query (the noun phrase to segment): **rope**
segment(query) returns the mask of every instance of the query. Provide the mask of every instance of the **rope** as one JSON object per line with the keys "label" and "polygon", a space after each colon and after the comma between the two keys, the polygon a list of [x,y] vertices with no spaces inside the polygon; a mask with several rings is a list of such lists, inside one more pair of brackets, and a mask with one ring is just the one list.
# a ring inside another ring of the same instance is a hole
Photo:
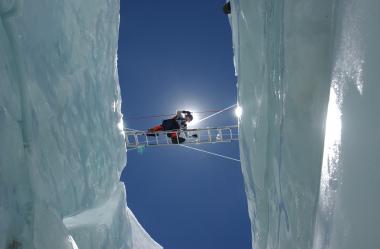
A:
{"label": "rope", "polygon": [[124,131],[133,131],[140,132],[144,132],[144,131],[130,128],[124,128]]}
{"label": "rope", "polygon": [[232,160],[237,162],[241,162],[239,161],[241,160],[230,157],[226,156],[211,152],[188,146],[181,144],[180,145],[180,146],[194,150],[208,154],[212,155],[226,159]]}
{"label": "rope", "polygon": [[[143,119],[156,118],[161,117],[174,116],[177,114],[155,114],[157,115],[141,116],[134,116],[126,118],[126,120],[139,119]],[[191,112],[194,113],[200,113],[198,114],[206,113],[217,112],[220,110],[207,110],[207,111]]]}
{"label": "rope", "polygon": [[221,113],[232,108],[238,104],[233,104],[235,105],[230,106],[215,113],[208,116],[197,121],[196,124],[197,124],[205,120]]}
{"label": "rope", "polygon": [[127,152],[130,151],[138,149],[138,147],[134,147],[136,148],[130,148],[128,149],[127,147]]}
{"label": "rope", "polygon": [[[203,113],[216,112],[212,114],[195,122],[193,122],[193,126],[194,124],[198,124],[201,122],[219,114],[232,108],[236,106],[238,104],[234,104],[230,106],[218,111],[212,110],[214,111],[208,110],[210,111],[192,112],[195,113]],[[154,115],[148,116],[134,117],[128,118],[131,119],[138,119],[149,118],[166,116],[177,115],[175,114],[164,114],[162,115]],[[128,128],[126,128],[125,131],[129,130],[142,132],[144,131]]]}

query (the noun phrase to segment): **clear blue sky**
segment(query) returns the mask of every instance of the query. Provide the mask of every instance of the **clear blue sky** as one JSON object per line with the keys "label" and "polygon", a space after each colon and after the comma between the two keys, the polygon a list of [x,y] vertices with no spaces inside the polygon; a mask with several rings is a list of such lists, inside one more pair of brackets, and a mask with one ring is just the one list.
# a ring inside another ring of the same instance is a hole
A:
{"label": "clear blue sky", "polygon": [[[161,118],[138,120],[128,117],[173,113],[177,110],[188,109],[195,111],[222,109],[236,103],[236,79],[234,75],[231,33],[227,17],[222,12],[223,0],[199,0],[191,1],[169,0],[162,1],[152,0],[122,0],[119,45],[119,76],[123,101],[122,107],[126,127],[138,129],[146,129],[161,122]],[[141,153],[134,151],[128,152],[128,165],[121,178],[126,183],[128,204],[138,219],[151,236],[166,249],[247,249],[251,247],[250,227],[241,169],[238,163],[179,147],[150,148]],[[238,158],[238,142],[233,143],[197,146],[200,148]],[[237,124],[232,112],[228,112],[219,117],[200,124],[204,126]]]}

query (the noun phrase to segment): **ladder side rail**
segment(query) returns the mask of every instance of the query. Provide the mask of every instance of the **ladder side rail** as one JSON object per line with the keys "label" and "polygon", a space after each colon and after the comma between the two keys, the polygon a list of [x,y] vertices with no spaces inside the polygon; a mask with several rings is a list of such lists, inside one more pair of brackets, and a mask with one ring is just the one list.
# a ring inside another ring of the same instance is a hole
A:
{"label": "ladder side rail", "polygon": [[[189,141],[191,142],[185,142],[181,144],[185,144],[197,145],[202,144],[208,144],[223,143],[227,143],[231,141],[229,141],[209,142],[208,141],[206,142],[198,143],[194,141]],[[168,144],[162,143],[164,144],[150,144],[145,146],[152,147],[169,146],[176,146],[179,144],[171,144],[173,143]],[[130,148],[135,148],[140,146],[129,146],[131,147],[127,147]]]}
{"label": "ladder side rail", "polygon": [[[189,129],[171,130],[163,131],[168,133],[172,132],[183,131],[199,131],[210,130],[214,130],[224,128],[236,128],[239,126],[235,125],[230,125],[232,126],[216,127],[198,128]],[[142,134],[147,133],[143,131],[133,130],[124,129],[125,133],[128,134],[134,134],[139,133],[137,134]],[[162,131],[158,132],[154,132],[157,133],[161,133]]]}
{"label": "ladder side rail", "polygon": [[224,129],[233,128],[237,128],[237,125],[231,125],[233,126],[217,127],[213,127],[192,129],[179,129],[169,130],[157,132],[156,133],[169,133],[186,132],[193,132],[202,131],[215,130]]}
{"label": "ladder side rail", "polygon": [[183,143],[184,144],[198,145],[203,144],[208,144],[223,143],[227,143],[231,141],[221,141],[215,142],[211,141],[213,142],[207,142],[209,141],[205,142],[199,143],[195,141],[192,141]]}
{"label": "ladder side rail", "polygon": [[216,127],[200,128],[186,129],[186,131],[195,131],[210,130],[214,130],[226,128],[237,128],[237,125],[230,125],[232,126]]}
{"label": "ladder side rail", "polygon": [[[125,141],[128,148],[137,147],[141,144],[145,144],[146,146],[169,145],[173,145],[167,135],[174,132],[177,136],[177,144],[179,144],[179,137],[181,132],[186,132],[186,137],[187,139],[185,143],[194,144],[214,143],[223,142],[229,142],[239,140],[238,127],[236,124],[231,126],[219,127],[211,127],[195,129],[187,129],[171,130],[155,132],[155,139],[151,140],[147,137],[147,132],[135,130],[126,130],[125,135]],[[191,135],[189,136],[188,132],[198,135],[194,138]],[[139,136],[145,136],[144,141],[140,141]],[[159,139],[158,136],[164,134],[165,138]],[[233,133],[237,129],[237,134]]]}
{"label": "ladder side rail", "polygon": [[[207,141],[198,141],[194,140],[192,141],[187,140],[182,144],[190,144],[194,145],[201,144],[208,144],[223,143],[232,142],[229,140],[225,140],[213,141],[215,140],[210,141],[206,140]],[[144,145],[147,146],[152,147],[163,146],[174,146],[179,144],[173,143],[158,143],[158,144],[153,140],[154,143],[149,143]],[[128,148],[134,148],[139,147],[139,144],[135,145],[132,145],[126,147]],[[140,141],[139,142],[140,144]]]}

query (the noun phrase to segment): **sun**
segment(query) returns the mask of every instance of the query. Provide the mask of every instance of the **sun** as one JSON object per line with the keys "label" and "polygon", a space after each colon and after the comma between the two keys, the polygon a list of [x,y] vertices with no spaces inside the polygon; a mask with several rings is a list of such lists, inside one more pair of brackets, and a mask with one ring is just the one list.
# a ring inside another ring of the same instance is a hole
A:
{"label": "sun", "polygon": [[198,113],[192,113],[193,119],[192,121],[188,123],[188,126],[193,126],[198,124],[200,119]]}

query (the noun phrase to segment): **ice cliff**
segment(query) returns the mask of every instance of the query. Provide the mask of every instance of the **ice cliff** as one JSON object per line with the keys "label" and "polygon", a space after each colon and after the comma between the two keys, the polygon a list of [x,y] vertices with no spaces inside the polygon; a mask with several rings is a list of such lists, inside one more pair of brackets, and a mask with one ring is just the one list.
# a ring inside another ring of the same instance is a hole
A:
{"label": "ice cliff", "polygon": [[380,203],[377,192],[380,178],[380,131],[379,99],[380,57],[379,41],[380,2],[376,0],[355,1],[351,0],[284,0],[233,0],[230,18],[233,34],[234,56],[235,67],[238,78],[238,101],[244,112],[239,123],[241,159],[251,222],[252,248],[317,248],[380,248],[378,225],[380,221]]}
{"label": "ice cliff", "polygon": [[107,248],[161,248],[142,228],[126,205],[126,196],[124,185],[119,182],[119,176],[126,162],[125,146],[121,130],[120,94],[116,61],[119,19],[119,0],[38,0],[32,1],[0,0],[0,136],[1,140],[0,157],[0,248],[33,248],[37,249],[50,248]]}

